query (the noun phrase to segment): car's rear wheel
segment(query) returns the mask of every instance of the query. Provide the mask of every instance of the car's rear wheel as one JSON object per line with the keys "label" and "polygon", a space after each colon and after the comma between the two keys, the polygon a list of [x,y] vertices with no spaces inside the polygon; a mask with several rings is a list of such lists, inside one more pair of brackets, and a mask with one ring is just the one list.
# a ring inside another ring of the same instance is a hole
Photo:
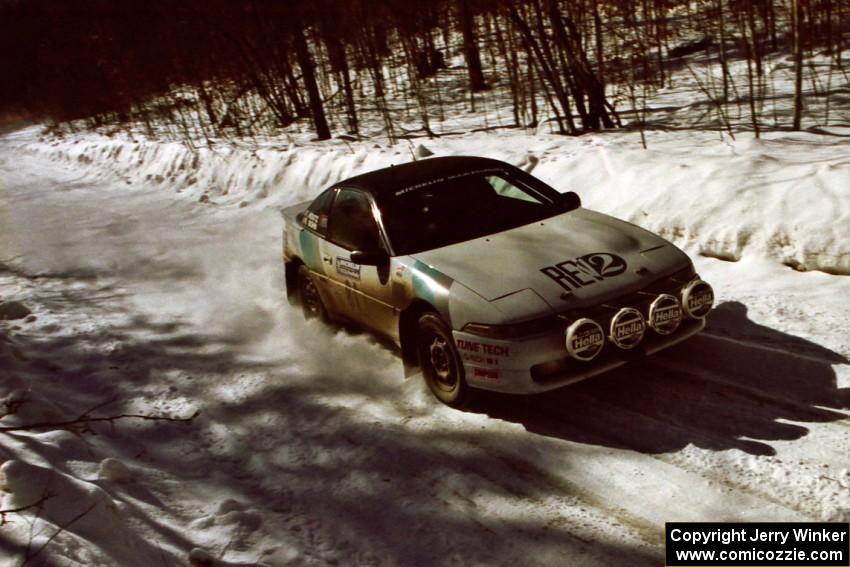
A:
{"label": "car's rear wheel", "polygon": [[323,321],[327,320],[327,312],[322,301],[317,287],[308,269],[304,264],[298,267],[298,274],[297,278],[298,284],[298,295],[304,316],[308,319],[317,318]]}
{"label": "car's rear wheel", "polygon": [[419,364],[427,384],[436,397],[444,403],[453,407],[460,407],[468,403],[470,396],[470,390],[466,383],[463,366],[454,343],[450,327],[435,313],[429,312],[420,316],[418,321],[417,348]]}

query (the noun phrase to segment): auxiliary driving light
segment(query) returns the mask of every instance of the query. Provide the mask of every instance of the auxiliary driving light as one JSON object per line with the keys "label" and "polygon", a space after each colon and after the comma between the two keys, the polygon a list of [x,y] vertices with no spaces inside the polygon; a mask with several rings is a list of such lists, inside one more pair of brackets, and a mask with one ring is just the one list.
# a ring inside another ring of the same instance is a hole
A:
{"label": "auxiliary driving light", "polygon": [[610,340],[617,346],[622,349],[631,349],[638,345],[642,339],[645,332],[646,325],[643,315],[636,309],[629,307],[622,308],[612,319],[610,326]]}
{"label": "auxiliary driving light", "polygon": [[690,318],[701,319],[705,317],[711,309],[714,302],[714,293],[712,287],[704,281],[697,279],[685,286],[682,291],[682,305],[685,312]]}
{"label": "auxiliary driving light", "polygon": [[678,327],[683,317],[681,306],[677,298],[669,294],[660,294],[652,303],[649,308],[648,315],[648,324],[657,333],[663,335],[668,335],[673,333]]}
{"label": "auxiliary driving light", "polygon": [[567,329],[565,335],[566,348],[570,356],[579,360],[586,361],[591,360],[597,356],[603,348],[605,341],[604,331],[600,325],[591,319],[585,318],[581,318],[572,323]]}

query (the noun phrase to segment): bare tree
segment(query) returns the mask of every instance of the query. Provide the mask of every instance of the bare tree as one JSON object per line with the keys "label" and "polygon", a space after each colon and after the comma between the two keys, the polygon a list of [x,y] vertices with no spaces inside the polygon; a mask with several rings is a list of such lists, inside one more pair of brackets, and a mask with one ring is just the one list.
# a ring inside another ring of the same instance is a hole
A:
{"label": "bare tree", "polygon": [[486,89],[486,84],[483,73],[481,62],[475,25],[475,16],[470,5],[470,0],[456,0],[457,6],[458,23],[463,39],[463,50],[467,65],[471,92],[478,92]]}
{"label": "bare tree", "polygon": [[802,81],[803,67],[803,50],[801,34],[801,28],[802,10],[800,4],[801,0],[791,0],[792,27],[793,41],[794,71],[794,105],[792,129],[796,131],[801,130],[801,121],[803,106]]}
{"label": "bare tree", "polygon": [[314,66],[304,34],[306,30],[295,31],[293,36],[297,58],[309,99],[312,117],[316,131],[319,140],[329,139],[331,136],[324,110],[324,107],[317,83],[314,70]]}

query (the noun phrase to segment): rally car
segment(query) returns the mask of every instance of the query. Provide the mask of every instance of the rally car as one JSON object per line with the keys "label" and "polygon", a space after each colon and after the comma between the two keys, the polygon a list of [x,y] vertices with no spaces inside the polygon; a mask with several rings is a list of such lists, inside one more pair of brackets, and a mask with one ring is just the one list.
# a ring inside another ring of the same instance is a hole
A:
{"label": "rally car", "polygon": [[498,160],[475,157],[437,157],[370,172],[333,184],[314,200],[284,209],[283,252],[288,298],[302,307],[305,316],[353,322],[387,338],[398,346],[407,368],[419,367],[430,389],[444,403],[455,406],[466,403],[477,388],[512,393],[536,393],[556,388],[603,372],[672,345],[700,331],[714,300],[712,287],[698,277],[688,256],[665,239],[624,221],[581,207],[580,198],[573,192],[561,193],[520,169]]}

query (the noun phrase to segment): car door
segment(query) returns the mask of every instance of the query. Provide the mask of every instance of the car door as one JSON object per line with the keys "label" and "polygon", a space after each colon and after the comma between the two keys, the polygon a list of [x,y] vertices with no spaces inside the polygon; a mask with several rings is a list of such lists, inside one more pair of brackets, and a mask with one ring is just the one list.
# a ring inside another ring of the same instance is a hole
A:
{"label": "car door", "polygon": [[322,193],[299,217],[298,221],[301,227],[298,236],[302,259],[311,272],[319,293],[326,308],[333,313],[339,313],[344,306],[340,304],[341,299],[332,277],[333,271],[333,265],[328,259],[332,257],[332,252],[327,251],[330,245],[327,239],[329,218],[332,204],[338,191],[335,187]]}
{"label": "car door", "polygon": [[333,268],[327,271],[330,280],[334,285],[335,302],[345,316],[376,331],[392,337],[397,335],[398,310],[393,308],[389,274],[391,262],[389,258],[382,265],[374,266],[357,264],[351,260],[351,252],[356,250],[371,252],[388,250],[384,237],[376,218],[377,209],[371,197],[365,191],[341,187],[331,208],[328,231],[328,241],[322,261]]}

